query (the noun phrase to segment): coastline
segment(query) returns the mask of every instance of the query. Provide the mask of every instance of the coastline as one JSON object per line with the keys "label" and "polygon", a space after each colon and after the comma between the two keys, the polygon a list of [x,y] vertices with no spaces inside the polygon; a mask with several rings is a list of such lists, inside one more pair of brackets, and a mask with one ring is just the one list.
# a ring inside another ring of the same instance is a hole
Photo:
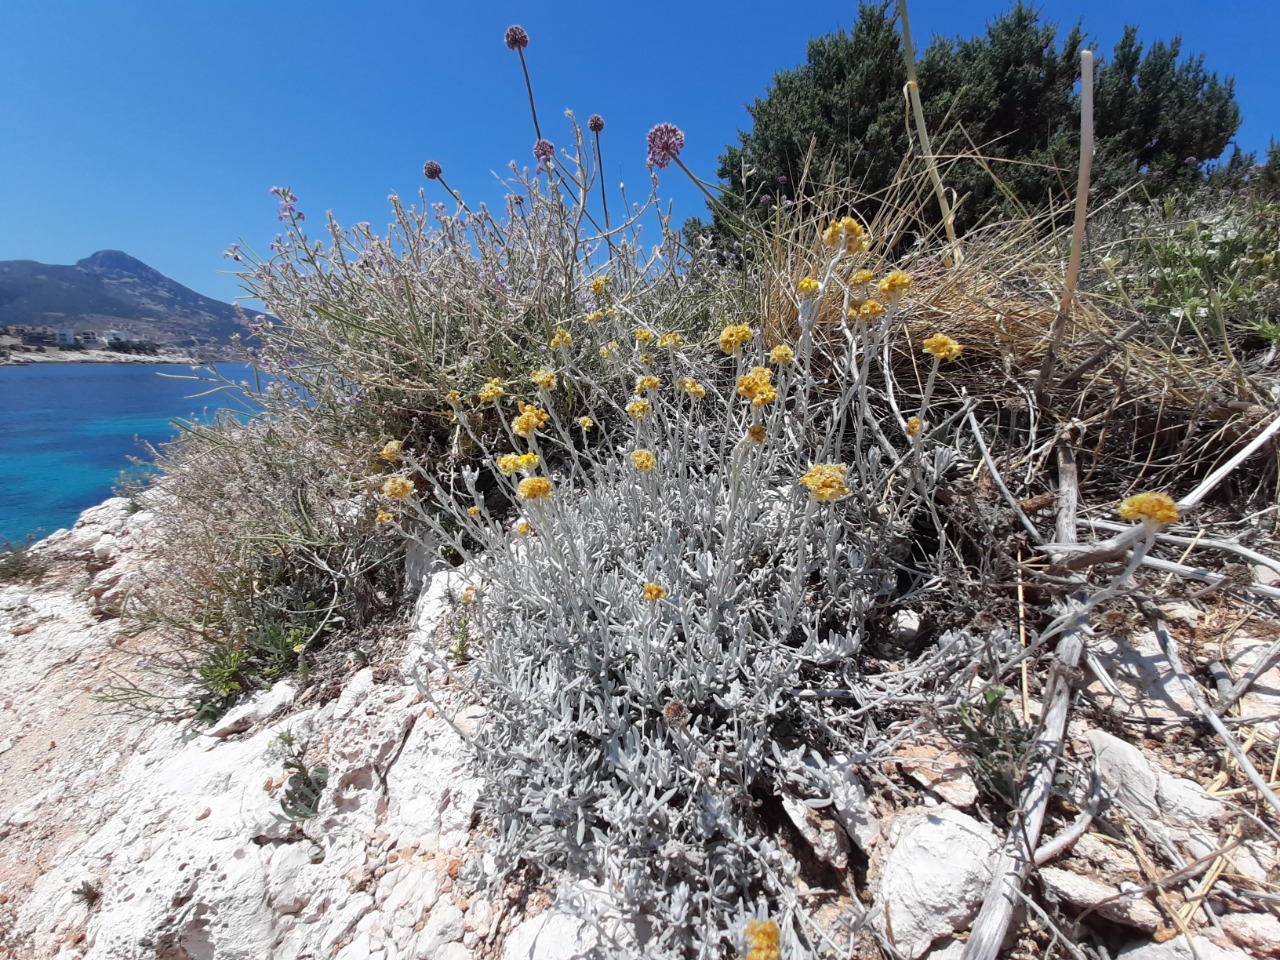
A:
{"label": "coastline", "polygon": [[12,354],[6,359],[0,359],[0,367],[55,363],[160,364],[204,365],[213,361],[187,356],[172,354],[144,355],[134,354],[113,354],[103,351],[59,351],[55,353],[28,353]]}

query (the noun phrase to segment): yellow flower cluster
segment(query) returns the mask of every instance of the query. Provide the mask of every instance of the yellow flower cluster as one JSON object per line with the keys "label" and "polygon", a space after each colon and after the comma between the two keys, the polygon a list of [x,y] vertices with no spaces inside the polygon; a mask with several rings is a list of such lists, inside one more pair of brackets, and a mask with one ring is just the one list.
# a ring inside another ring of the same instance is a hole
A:
{"label": "yellow flower cluster", "polygon": [[499,378],[493,378],[488,380],[485,384],[479,391],[477,395],[480,400],[484,402],[496,401],[506,394]]}
{"label": "yellow flower cluster", "polygon": [[644,586],[644,600],[651,602],[656,602],[665,598],[668,594],[667,590],[658,583],[650,582],[646,582]]}
{"label": "yellow flower cluster", "polygon": [[752,920],[747,923],[745,933],[748,950],[744,960],[779,960],[780,956],[779,941],[780,932],[777,923],[772,920],[763,921],[757,920]]}
{"label": "yellow flower cluster", "polygon": [[519,536],[524,537],[529,535],[532,529],[528,522],[524,520],[521,520],[516,524],[515,531]]}
{"label": "yellow flower cluster", "polygon": [[461,594],[460,601],[461,605],[469,605],[474,601],[477,589],[474,585],[468,585]]}
{"label": "yellow flower cluster", "polygon": [[774,347],[770,352],[769,357],[770,361],[776,365],[788,365],[792,363],[794,359],[794,352],[790,346],[780,344]]}
{"label": "yellow flower cluster", "polygon": [[818,502],[831,502],[850,493],[845,484],[847,468],[844,464],[818,464],[809,469],[800,479],[800,483],[809,488]]}
{"label": "yellow flower cluster", "polygon": [[689,377],[679,377],[676,382],[677,388],[695,399],[703,399],[706,394],[706,389],[695,378]]}
{"label": "yellow flower cluster", "polygon": [[562,327],[558,327],[550,342],[550,347],[554,349],[571,346],[572,342],[572,337],[568,331]]}
{"label": "yellow flower cluster", "polygon": [[604,316],[603,311],[596,310],[587,314],[584,319],[589,324],[593,324],[599,322]]}
{"label": "yellow flower cluster", "polygon": [[964,347],[945,334],[937,333],[924,341],[923,352],[931,354],[939,361],[946,360],[950,361],[958,358]]}
{"label": "yellow flower cluster", "polygon": [[619,344],[615,341],[610,341],[608,345],[600,348],[598,352],[600,357],[605,360],[609,359],[611,355],[619,350]]}
{"label": "yellow flower cluster", "polygon": [[748,427],[747,437],[753,442],[757,444],[762,444],[766,437],[766,428],[760,424],[755,424]]}
{"label": "yellow flower cluster", "polygon": [[646,392],[658,389],[661,384],[659,378],[653,375],[644,375],[637,378],[635,388],[635,394],[640,395]]}
{"label": "yellow flower cluster", "polygon": [[880,291],[891,303],[895,303],[912,287],[913,281],[910,275],[900,270],[895,270],[880,280],[878,286]]}
{"label": "yellow flower cluster", "polygon": [[633,335],[638,343],[642,345],[647,345],[656,338],[654,332],[646,328],[638,328],[633,331]]}
{"label": "yellow flower cluster", "polygon": [[1125,519],[1131,521],[1139,520],[1156,525],[1170,524],[1180,520],[1180,513],[1175,502],[1164,492],[1145,492],[1126,498],[1119,506],[1119,514]]}
{"label": "yellow flower cluster", "polygon": [[674,333],[665,333],[659,339],[658,346],[663,349],[677,349],[684,344],[683,338],[680,334]]}
{"label": "yellow flower cluster", "polygon": [[914,438],[919,437],[924,425],[920,417],[916,416],[912,416],[907,420],[904,428],[905,432],[909,437]]}
{"label": "yellow flower cluster", "polygon": [[392,440],[387,443],[379,454],[380,457],[388,462],[396,462],[400,457],[403,445],[402,441],[396,440]]}
{"label": "yellow flower cluster", "polygon": [[600,296],[605,292],[608,281],[608,277],[598,277],[591,280],[590,288],[593,295]]}
{"label": "yellow flower cluster", "polygon": [[555,375],[546,369],[540,368],[532,371],[530,378],[533,383],[539,387],[548,390],[553,390],[556,384]]}
{"label": "yellow flower cluster", "polygon": [[505,476],[511,476],[517,472],[528,471],[536,468],[540,462],[540,455],[531,452],[524,454],[508,454],[498,457],[496,462],[501,473]]}
{"label": "yellow flower cluster", "polygon": [[866,287],[874,279],[874,275],[871,270],[863,268],[855,271],[849,278],[849,284],[854,287]]}
{"label": "yellow flower cluster", "polygon": [[386,510],[378,509],[375,518],[376,523],[381,524],[386,523],[394,519],[394,515]]}
{"label": "yellow flower cluster", "polygon": [[542,477],[530,477],[521,481],[517,488],[517,498],[524,501],[548,499],[552,494],[552,485],[549,479]]}
{"label": "yellow flower cluster", "polygon": [[512,422],[511,426],[514,433],[528,440],[532,440],[535,432],[543,427],[550,420],[550,415],[545,411],[533,405],[527,404],[521,401],[518,405],[520,413]]}
{"label": "yellow flower cluster", "polygon": [[645,449],[641,449],[632,452],[630,456],[635,467],[642,473],[649,473],[656,467],[656,458],[653,453]]}
{"label": "yellow flower cluster", "polygon": [[823,234],[823,242],[830,247],[837,247],[844,238],[846,251],[852,253],[864,252],[870,247],[870,238],[862,226],[853,217],[845,217],[838,221],[833,221],[826,229]]}
{"label": "yellow flower cluster", "polygon": [[863,319],[869,321],[875,320],[884,316],[886,312],[884,305],[873,299],[861,300],[851,300],[847,316],[851,320]]}
{"label": "yellow flower cluster", "polygon": [[652,353],[644,352],[637,357],[640,364],[647,367],[652,365],[654,362],[654,357]]}
{"label": "yellow flower cluster", "polygon": [[450,390],[446,395],[446,400],[449,404],[454,405],[458,404],[461,400],[461,396],[460,392],[456,390]]}
{"label": "yellow flower cluster", "polygon": [[391,477],[386,480],[382,487],[383,494],[392,499],[403,499],[409,496],[414,490],[414,485],[412,481],[406,478],[400,477]]}
{"label": "yellow flower cluster", "polygon": [[726,354],[732,354],[754,337],[754,332],[750,326],[746,324],[726,326],[722,331],[719,338],[719,344],[722,351]]}
{"label": "yellow flower cluster", "polygon": [[629,403],[625,408],[627,413],[634,419],[638,421],[642,419],[652,411],[652,405],[647,400],[641,399],[636,399]]}
{"label": "yellow flower cluster", "polygon": [[591,430],[594,426],[594,422],[590,416],[583,416],[578,419],[578,424],[584,432]]}
{"label": "yellow flower cluster", "polygon": [[806,298],[812,298],[818,294],[820,287],[819,281],[811,277],[807,277],[800,280],[798,287],[801,297]]}
{"label": "yellow flower cluster", "polygon": [[771,383],[772,371],[766,367],[756,366],[749,373],[740,377],[737,386],[737,393],[751,400],[753,407],[762,407],[776,399],[777,395],[776,390]]}
{"label": "yellow flower cluster", "polygon": [[481,515],[481,508],[475,505],[471,505],[467,510],[468,515],[473,517]]}

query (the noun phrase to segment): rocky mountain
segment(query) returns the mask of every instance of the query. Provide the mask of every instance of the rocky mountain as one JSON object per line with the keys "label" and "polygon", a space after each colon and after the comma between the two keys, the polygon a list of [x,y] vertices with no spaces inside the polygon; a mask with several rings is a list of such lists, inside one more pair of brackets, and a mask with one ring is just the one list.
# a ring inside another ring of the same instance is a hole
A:
{"label": "rocky mountain", "polygon": [[122,251],[104,249],[72,265],[50,265],[28,260],[0,261],[0,325],[47,326],[65,330],[119,330],[136,339],[148,339],[167,344],[184,345],[226,342],[240,327],[235,309],[229,304],[196,293]]}

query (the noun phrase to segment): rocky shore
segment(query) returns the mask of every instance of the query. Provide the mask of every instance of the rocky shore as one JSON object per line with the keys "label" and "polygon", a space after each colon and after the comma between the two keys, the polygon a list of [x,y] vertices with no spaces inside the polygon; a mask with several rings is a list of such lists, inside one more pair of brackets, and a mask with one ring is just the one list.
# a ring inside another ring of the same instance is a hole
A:
{"label": "rocky shore", "polygon": [[67,351],[56,350],[48,352],[34,352],[12,353],[5,357],[0,357],[0,366],[23,366],[31,364],[58,363],[151,364],[172,364],[201,365],[208,362],[189,356],[171,353],[162,353],[154,355],[113,353],[109,351],[83,351],[77,350]]}
{"label": "rocky shore", "polygon": [[[157,503],[144,495],[140,509],[125,499],[111,499],[34,548],[46,571],[36,583],[0,587],[0,957],[62,960],[332,958],[339,960],[557,960],[582,955],[598,934],[557,905],[570,895],[608,897],[565,884],[561,890],[487,883],[486,825],[464,738],[484,721],[484,709],[426,655],[450,642],[443,624],[462,579],[454,572],[427,577],[404,636],[390,659],[353,669],[337,690],[282,681],[197,733],[185,722],[123,716],[100,699],[126,676],[141,681],[140,662],[164,637],[122,631],[120,615],[160,572],[149,565],[149,545],[164,535]],[[1093,766],[1111,829],[1088,828],[1053,852],[1035,873],[1035,895],[1071,915],[1095,914],[1114,928],[1122,960],[1229,960],[1280,955],[1280,918],[1242,897],[1240,910],[1209,909],[1195,897],[1221,883],[1280,890],[1280,849],[1241,812],[1241,792],[1206,780],[1194,746],[1175,737],[1131,742],[1098,724],[1108,711],[1143,714],[1168,730],[1195,720],[1172,678],[1141,636],[1097,643],[1092,652],[1114,680],[1109,690],[1085,678],[1102,712],[1072,722],[1068,754]],[[1001,834],[984,818],[970,758],[956,745],[932,738],[905,744],[884,771],[848,766],[848,788],[827,807],[786,804],[807,853],[847,875],[861,862],[860,895],[874,917],[847,955],[877,957],[886,943],[901,957],[957,960],[986,889]],[[278,752],[282,732],[308,744],[308,762],[326,764],[329,774],[315,817],[291,822],[281,816],[287,781]],[[1241,706],[1260,737],[1278,735],[1280,668],[1263,673]],[[1258,631],[1238,630],[1221,651],[1233,668],[1246,668],[1264,647]],[[1185,869],[1162,878],[1145,852],[1151,849],[1181,861]],[[618,925],[612,933],[642,956],[642,931]],[[888,778],[896,784],[893,805],[870,789]],[[1007,957],[1037,957],[1032,944],[1010,943]],[[1202,615],[1188,607],[1169,613],[1185,619]],[[422,698],[422,679],[436,695],[435,704]]]}

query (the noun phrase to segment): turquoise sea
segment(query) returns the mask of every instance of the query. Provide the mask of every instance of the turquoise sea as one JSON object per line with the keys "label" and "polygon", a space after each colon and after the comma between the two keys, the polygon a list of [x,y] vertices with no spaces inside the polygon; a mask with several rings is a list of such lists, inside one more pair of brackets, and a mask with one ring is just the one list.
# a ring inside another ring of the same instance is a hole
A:
{"label": "turquoise sea", "polygon": [[[174,419],[208,418],[220,407],[229,405],[221,393],[195,398],[211,386],[180,378],[202,375],[183,364],[40,363],[27,366],[0,366],[0,541],[22,542],[30,535],[44,536],[61,527],[70,527],[80,512],[112,495],[113,485],[130,465],[128,457],[147,455],[143,442],[158,443],[175,437]],[[252,379],[251,368],[237,364],[218,364],[219,371],[231,380]]]}

